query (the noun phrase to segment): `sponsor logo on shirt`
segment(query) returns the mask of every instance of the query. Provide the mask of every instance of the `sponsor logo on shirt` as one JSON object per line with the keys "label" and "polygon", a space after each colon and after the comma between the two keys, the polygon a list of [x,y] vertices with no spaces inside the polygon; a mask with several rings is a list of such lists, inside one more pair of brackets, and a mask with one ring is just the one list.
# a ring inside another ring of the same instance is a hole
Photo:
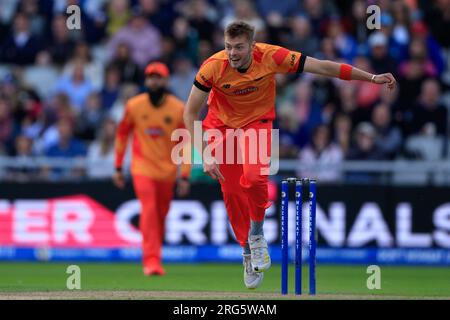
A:
{"label": "sponsor logo on shirt", "polygon": [[164,130],[162,128],[158,127],[150,127],[145,130],[145,133],[153,138],[159,137],[164,135]]}
{"label": "sponsor logo on shirt", "polygon": [[293,67],[294,67],[295,61],[296,58],[294,53],[291,54],[290,66]]}
{"label": "sponsor logo on shirt", "polygon": [[245,95],[249,94],[258,90],[258,87],[251,86],[253,87],[249,87],[242,89],[235,90],[233,93],[236,95]]}

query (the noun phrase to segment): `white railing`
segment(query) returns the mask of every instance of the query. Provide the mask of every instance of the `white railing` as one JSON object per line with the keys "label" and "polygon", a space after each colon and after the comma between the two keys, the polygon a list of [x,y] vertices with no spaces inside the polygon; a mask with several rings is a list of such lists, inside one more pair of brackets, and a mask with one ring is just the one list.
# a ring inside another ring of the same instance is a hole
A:
{"label": "white railing", "polygon": [[[279,161],[279,174],[293,174],[303,172],[307,172],[313,175],[320,174],[326,171],[331,171],[339,173],[342,177],[339,182],[345,182],[344,176],[349,173],[369,173],[382,178],[383,182],[394,183],[404,181],[408,181],[420,183],[442,184],[446,184],[450,185],[450,161],[429,161],[407,160],[381,161],[345,161],[339,164],[325,165],[321,164],[305,165],[294,159]],[[43,168],[61,170],[85,170],[95,168],[105,168],[105,166],[113,166],[110,162],[88,160],[87,158],[49,158],[45,157],[21,158],[0,156],[0,180],[9,170],[32,169],[38,170]],[[201,165],[194,165],[193,168],[199,168]],[[89,179],[88,175],[85,179]]]}

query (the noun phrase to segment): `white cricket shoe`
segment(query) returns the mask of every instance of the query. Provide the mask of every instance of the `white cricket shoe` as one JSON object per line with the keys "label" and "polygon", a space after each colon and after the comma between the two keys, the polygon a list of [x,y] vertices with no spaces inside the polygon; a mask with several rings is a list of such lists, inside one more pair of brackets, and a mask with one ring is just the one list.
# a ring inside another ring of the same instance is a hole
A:
{"label": "white cricket shoe", "polygon": [[264,273],[260,272],[258,273],[254,272],[252,267],[251,260],[251,255],[249,254],[243,254],[244,276],[244,280],[245,286],[249,289],[254,289],[259,287],[263,280]]}
{"label": "white cricket shoe", "polygon": [[262,235],[257,235],[255,236],[253,235],[249,237],[249,245],[251,252],[251,263],[254,271],[259,273],[264,271],[270,268],[271,264],[271,260],[268,251],[268,247],[266,241]]}

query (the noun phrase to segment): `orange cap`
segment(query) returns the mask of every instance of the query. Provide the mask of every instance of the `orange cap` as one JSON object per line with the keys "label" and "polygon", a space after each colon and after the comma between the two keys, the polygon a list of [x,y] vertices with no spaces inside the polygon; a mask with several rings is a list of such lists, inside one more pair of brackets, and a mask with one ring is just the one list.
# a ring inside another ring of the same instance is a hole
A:
{"label": "orange cap", "polygon": [[156,74],[160,75],[162,77],[168,77],[169,75],[169,70],[167,66],[163,63],[159,62],[153,62],[149,64],[148,64],[146,68],[145,69],[145,75]]}

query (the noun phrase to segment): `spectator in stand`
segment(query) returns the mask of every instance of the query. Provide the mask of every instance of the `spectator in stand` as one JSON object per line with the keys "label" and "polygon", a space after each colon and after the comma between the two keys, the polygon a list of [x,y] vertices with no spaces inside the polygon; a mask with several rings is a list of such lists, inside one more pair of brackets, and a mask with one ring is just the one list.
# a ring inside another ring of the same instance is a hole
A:
{"label": "spectator in stand", "polygon": [[187,16],[189,24],[193,29],[197,31],[199,39],[200,40],[211,42],[213,41],[213,34],[215,29],[215,25],[211,21],[209,16],[210,8],[206,0],[192,0],[187,2],[190,4],[186,6],[187,10]]}
{"label": "spectator in stand", "polygon": [[90,81],[85,77],[84,70],[84,66],[83,62],[77,61],[74,65],[72,74],[70,76],[62,75],[55,88],[55,93],[63,93],[67,94],[69,98],[77,113],[81,112],[82,109],[89,94],[94,91],[94,89]]}
{"label": "spectator in stand", "polygon": [[75,130],[76,137],[82,140],[89,141],[93,141],[95,138],[96,132],[100,123],[102,123],[105,116],[105,111],[102,107],[102,101],[100,95],[96,92],[92,92],[87,98],[85,107],[82,110],[77,119]]}
{"label": "spectator in stand", "polygon": [[[299,152],[299,163],[300,167],[297,171],[297,177],[310,177],[315,178],[322,182],[335,182],[341,180],[341,171],[332,167],[341,163],[344,157],[341,148],[331,140],[329,127],[325,125],[320,125],[313,129],[312,142]],[[324,167],[317,170],[311,171],[307,166],[314,166],[316,165]],[[305,165],[306,169],[302,169]]]}
{"label": "spectator in stand", "polygon": [[75,48],[72,56],[68,64],[66,64],[63,70],[63,75],[70,76],[74,71],[75,67],[79,64],[83,65],[83,71],[84,76],[92,85],[95,90],[99,90],[102,88],[103,84],[104,67],[103,64],[93,59],[90,48],[86,42],[78,42]]}
{"label": "spectator in stand", "polygon": [[[374,161],[385,160],[385,157],[375,143],[377,136],[375,128],[369,122],[362,122],[356,127],[355,131],[354,144],[351,146],[346,158],[348,160],[363,161],[361,160]],[[349,171],[346,178],[349,183],[375,183],[378,175],[373,173],[360,171],[356,172]]]}
{"label": "spectator in stand", "polygon": [[116,32],[110,40],[107,46],[107,50],[113,58],[119,44],[125,43],[130,47],[132,60],[139,65],[142,70],[148,62],[160,57],[161,53],[161,39],[160,32],[152,25],[147,21],[145,16],[138,10],[134,10],[130,19],[129,23]]}
{"label": "spectator in stand", "polygon": [[113,66],[111,66],[106,68],[104,86],[101,91],[101,101],[102,109],[107,110],[111,109],[112,106],[117,99],[119,95],[120,87],[120,70]]}
{"label": "spectator in stand", "polygon": [[347,18],[351,21],[350,24],[350,30],[349,30],[356,41],[360,49],[364,47],[366,43],[368,36],[370,30],[367,27],[367,12],[366,14],[367,6],[366,1],[362,0],[353,1],[351,12],[345,12],[348,14]]}
{"label": "spectator in stand", "polygon": [[429,78],[422,85],[418,102],[413,109],[414,111],[412,127],[412,131],[415,133],[421,132],[427,123],[431,123],[435,125],[437,135],[443,136],[447,135],[448,118],[447,116],[448,110],[440,101],[441,91],[439,82],[435,79]]}
{"label": "spectator in stand", "polygon": [[75,42],[71,39],[70,35],[69,30],[66,25],[66,17],[62,15],[54,16],[52,23],[52,35],[51,39],[48,39],[47,49],[51,56],[52,60],[57,66],[61,67],[66,64],[70,57],[68,53],[73,52],[75,47]]}
{"label": "spectator in stand", "polygon": [[[44,153],[46,157],[75,159],[86,156],[86,145],[74,137],[73,132],[73,123],[65,119],[61,119],[57,124],[58,134],[58,139],[56,143],[50,146],[48,150]],[[57,180],[63,178],[79,178],[83,175],[83,171],[78,168],[70,169],[56,169],[50,170],[47,168],[43,168],[42,174],[53,180],[53,179]]]}
{"label": "spectator in stand", "polygon": [[370,110],[367,108],[361,108],[357,103],[357,84],[352,82],[350,83],[339,83],[338,90],[338,104],[337,108],[338,112],[348,115],[351,119],[351,123],[355,126],[361,122],[370,120]]}
{"label": "spectator in stand", "polygon": [[165,37],[170,34],[171,27],[177,13],[175,11],[174,6],[179,6],[183,1],[172,1],[150,0],[138,0],[138,7],[142,12],[145,16],[147,20],[153,24]]}
{"label": "spectator in stand", "polygon": [[387,70],[394,71],[397,69],[396,62],[390,55],[389,51],[388,42],[388,38],[384,33],[380,31],[376,31],[369,36],[368,40],[368,44],[370,49],[369,54],[370,62],[373,69],[376,73],[386,72]]}
{"label": "spectator in stand", "polygon": [[342,151],[345,158],[348,153],[351,143],[352,123],[351,118],[347,115],[342,113],[338,113],[334,119],[333,126],[333,140],[339,147]]}
{"label": "spectator in stand", "polygon": [[377,138],[377,133],[373,125],[368,122],[361,122],[355,129],[354,143],[351,147],[347,155],[347,160],[381,160],[386,159],[384,155],[375,143]]}
{"label": "spectator in stand", "polygon": [[114,143],[116,128],[116,123],[111,119],[107,119],[102,122],[101,129],[95,141],[91,143],[88,149],[87,158],[89,164],[87,173],[90,178],[95,179],[109,179],[115,172],[114,162],[115,158],[114,149]]}
{"label": "spectator in stand", "polygon": [[423,40],[417,37],[412,40],[409,46],[409,59],[401,64],[399,67],[399,73],[400,103],[407,108],[415,104],[422,87],[423,82],[429,77],[436,77],[438,74],[437,69],[427,55],[427,49]]}
{"label": "spectator in stand", "polygon": [[391,111],[388,105],[381,103],[374,107],[372,114],[372,123],[375,128],[377,137],[375,143],[378,149],[384,154],[384,158],[391,159],[391,160],[395,158],[401,149],[402,143],[402,135],[400,129],[394,125],[391,120]]}
{"label": "spectator in stand", "polygon": [[18,13],[14,18],[14,23],[13,30],[0,47],[0,61],[20,65],[29,65],[34,63],[37,54],[41,48],[39,40],[31,31],[29,19],[24,13]]}
{"label": "spectator in stand", "polygon": [[45,107],[43,111],[42,116],[34,126],[25,132],[27,135],[32,137],[37,140],[35,144],[35,149],[37,154],[42,154],[58,141],[59,137],[59,132],[57,127],[57,123],[62,120],[65,120],[75,125],[76,120],[76,114],[71,104],[68,95],[61,93],[54,96]]}
{"label": "spectator in stand", "polygon": [[11,154],[14,142],[15,137],[17,132],[17,127],[12,116],[11,111],[11,102],[3,98],[0,98],[0,153],[5,154]]}
{"label": "spectator in stand", "polygon": [[341,23],[340,19],[336,17],[332,17],[328,23],[326,34],[327,37],[332,40],[335,49],[337,50],[339,57],[349,62],[352,61],[356,54],[356,48],[357,50],[356,42],[351,35],[345,32]]}
{"label": "spectator in stand", "polygon": [[123,84],[126,82],[131,82],[141,84],[143,80],[142,72],[137,64],[133,62],[133,61],[130,55],[130,48],[128,44],[124,43],[120,43],[117,48],[115,55],[114,60],[111,61],[110,66],[119,69],[120,78],[120,83]]}
{"label": "spectator in stand", "polygon": [[411,25],[411,33],[414,37],[416,39],[420,40],[425,45],[427,54],[434,67],[436,68],[438,74],[440,75],[444,72],[445,68],[445,63],[442,52],[442,47],[429,32],[427,26],[421,21],[417,21]]}
{"label": "spectator in stand", "polygon": [[137,85],[130,83],[123,85],[120,92],[119,97],[115,102],[108,113],[108,117],[112,118],[113,119],[118,123],[121,119],[124,113],[126,101],[132,97],[138,94],[139,90],[139,88]]}
{"label": "spectator in stand", "polygon": [[[25,165],[30,163],[35,155],[33,151],[33,140],[25,135],[18,135],[15,140],[15,146],[13,154],[15,158],[15,167],[8,168],[7,179],[12,181],[24,183],[37,178],[38,176],[38,172],[35,168],[29,167]],[[20,166],[21,163],[24,166]]]}
{"label": "spectator in stand", "polygon": [[255,35],[257,36],[259,32],[263,31],[265,28],[265,23],[258,14],[252,2],[248,0],[235,0],[233,3],[233,12],[231,15],[227,15],[221,20],[221,25],[224,30],[226,26],[232,22],[237,21],[243,21],[252,25],[255,29]]}
{"label": "spectator in stand", "polygon": [[178,98],[184,102],[186,102],[192,87],[192,79],[194,79],[197,71],[193,66],[192,62],[186,55],[180,54],[174,62],[174,71],[169,81],[169,88]]}
{"label": "spectator in stand", "polygon": [[17,12],[23,13],[29,18],[30,28],[36,36],[40,38],[44,36],[45,26],[45,20],[41,13],[39,9],[39,1],[35,0],[23,0],[18,3]]}
{"label": "spectator in stand", "polygon": [[317,38],[312,34],[311,29],[311,25],[309,20],[306,16],[300,15],[291,19],[290,26],[292,31],[288,36],[286,43],[286,47],[292,50],[301,52],[308,56],[313,56],[317,51],[319,46],[319,42]]}
{"label": "spectator in stand", "polygon": [[108,12],[108,21],[106,27],[106,31],[109,36],[113,36],[121,29],[127,24],[131,16],[130,5],[128,0],[113,0],[108,3],[107,14]]}
{"label": "spectator in stand", "polygon": [[177,53],[180,53],[188,56],[193,61],[197,61],[198,50],[199,42],[199,37],[198,33],[195,29],[191,28],[187,19],[183,17],[179,17],[175,19],[172,30],[172,35]]}

